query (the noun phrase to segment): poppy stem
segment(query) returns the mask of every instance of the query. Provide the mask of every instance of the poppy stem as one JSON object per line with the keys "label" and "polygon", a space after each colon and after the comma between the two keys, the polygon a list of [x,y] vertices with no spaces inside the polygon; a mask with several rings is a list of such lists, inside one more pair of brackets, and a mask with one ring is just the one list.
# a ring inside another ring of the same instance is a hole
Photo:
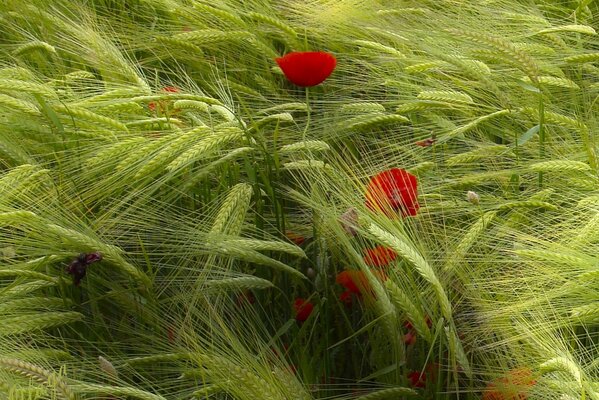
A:
{"label": "poppy stem", "polygon": [[307,132],[309,128],[311,118],[311,114],[309,96],[309,89],[307,86],[305,89],[305,95],[307,110],[307,118],[305,127],[302,136],[302,141],[305,141],[306,139]]}

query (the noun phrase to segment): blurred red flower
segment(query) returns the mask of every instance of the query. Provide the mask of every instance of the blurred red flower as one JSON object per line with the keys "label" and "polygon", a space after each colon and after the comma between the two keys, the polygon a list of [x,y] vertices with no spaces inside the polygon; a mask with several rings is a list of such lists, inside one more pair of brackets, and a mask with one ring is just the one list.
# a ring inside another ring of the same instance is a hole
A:
{"label": "blurred red flower", "polygon": [[417,200],[417,177],[402,169],[394,168],[383,172],[372,177],[366,191],[366,205],[369,209],[383,212],[388,216],[393,216],[397,211],[401,211],[402,216],[414,216],[417,214],[419,207]]}
{"label": "blurred red flower", "polygon": [[366,264],[372,267],[380,267],[388,265],[391,262],[397,257],[397,253],[391,249],[387,247],[381,246],[377,246],[374,248],[365,250],[364,260]]}
{"label": "blurred red flower", "polygon": [[336,58],[330,53],[319,51],[315,52],[291,52],[282,57],[276,58],[276,61],[288,80],[298,86],[306,87],[315,86],[321,83],[328,78],[336,67]]}
{"label": "blurred red flower", "polygon": [[[171,86],[166,86],[161,89],[161,92],[168,93],[177,93],[181,91],[176,87],[172,86]],[[154,102],[150,102],[149,104],[148,102],[148,107],[151,111],[155,111],[156,107],[156,103]]]}
{"label": "blurred red flower", "polygon": [[[345,288],[345,290],[338,299],[347,305],[351,305],[352,299],[352,294],[358,297],[362,296],[364,292],[371,292],[371,287],[365,274],[363,271],[355,270],[345,270],[337,274],[335,282]],[[386,275],[383,271],[377,270],[372,272],[382,281],[387,279]]]}
{"label": "blurred red flower", "polygon": [[425,372],[415,371],[413,371],[408,374],[408,378],[412,387],[419,388],[424,388],[425,386],[427,377]]}
{"label": "blurred red flower", "polygon": [[414,345],[416,342],[416,333],[412,330],[411,330],[405,335],[404,336],[404,343],[407,345]]}
{"label": "blurred red flower", "polygon": [[487,385],[482,397],[483,400],[525,400],[528,398],[527,393],[530,388],[536,384],[536,380],[533,379],[532,372],[529,368],[522,367],[508,371],[503,377],[495,379]]}
{"label": "blurred red flower", "polygon": [[305,237],[299,234],[293,232],[289,230],[288,229],[285,233],[286,238],[293,242],[295,244],[299,246],[303,244],[305,241]]}
{"label": "blurred red flower", "polygon": [[293,305],[296,314],[295,319],[300,322],[306,321],[314,309],[314,305],[308,301],[302,298],[296,298]]}

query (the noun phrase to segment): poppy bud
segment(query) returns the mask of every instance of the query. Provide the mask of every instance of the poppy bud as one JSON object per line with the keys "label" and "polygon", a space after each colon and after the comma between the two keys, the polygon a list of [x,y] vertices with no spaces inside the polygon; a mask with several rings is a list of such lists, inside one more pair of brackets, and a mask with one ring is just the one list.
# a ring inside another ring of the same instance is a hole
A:
{"label": "poppy bud", "polygon": [[480,197],[476,192],[472,191],[468,191],[467,194],[467,201],[475,205],[478,205],[480,201]]}

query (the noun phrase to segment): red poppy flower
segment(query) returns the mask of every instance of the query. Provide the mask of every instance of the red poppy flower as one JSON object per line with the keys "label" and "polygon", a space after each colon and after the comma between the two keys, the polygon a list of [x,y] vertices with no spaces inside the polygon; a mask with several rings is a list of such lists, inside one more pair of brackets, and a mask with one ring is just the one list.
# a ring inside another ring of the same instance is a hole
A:
{"label": "red poppy flower", "polygon": [[236,299],[236,303],[238,307],[241,307],[246,305],[250,305],[254,304],[256,300],[254,295],[253,294],[250,290],[246,290],[238,295]]}
{"label": "red poppy flower", "polygon": [[388,265],[391,262],[397,257],[397,253],[391,249],[383,246],[377,246],[372,249],[366,249],[364,257],[364,260],[366,264],[372,267],[380,267]]}
{"label": "red poppy flower", "polygon": [[411,330],[405,335],[404,336],[404,343],[407,345],[414,345],[416,342],[416,335],[414,331],[412,330]]}
{"label": "red poppy flower", "polygon": [[483,393],[482,400],[524,400],[528,398],[527,393],[530,388],[536,384],[536,382],[532,376],[532,372],[529,368],[524,367],[520,368],[514,369],[506,373],[505,376],[494,380],[486,386],[487,387]]}
{"label": "red poppy flower", "polygon": [[339,297],[339,300],[347,306],[351,306],[353,300],[352,297],[352,292],[348,290],[342,292]]}
{"label": "red poppy flower", "polygon": [[408,378],[412,387],[419,388],[424,388],[425,386],[427,377],[425,372],[415,371],[413,371],[408,374]]}
{"label": "red poppy flower", "polygon": [[416,215],[419,208],[417,200],[417,178],[403,169],[394,168],[383,172],[372,177],[367,188],[366,195],[366,205],[369,209],[383,212],[390,217],[397,211],[401,211],[402,216],[412,216]]}
{"label": "red poppy flower", "polygon": [[345,288],[347,292],[356,294],[357,295],[362,295],[362,289],[369,287],[367,279],[362,271],[345,270],[336,275],[336,282]]}
{"label": "red poppy flower", "polygon": [[[168,93],[177,93],[181,91],[176,87],[172,86],[171,86],[166,86],[161,89],[161,92]],[[156,107],[156,103],[154,102],[150,102],[149,104],[148,102],[148,107],[151,111],[155,111]]]}
{"label": "red poppy flower", "polygon": [[277,63],[289,81],[298,86],[306,87],[315,86],[321,83],[328,78],[336,67],[336,58],[330,53],[319,51],[315,52],[291,52],[282,57],[276,58]]}
{"label": "red poppy flower", "polygon": [[302,298],[296,298],[294,302],[293,307],[296,313],[295,319],[300,322],[306,321],[314,309],[314,305],[306,300]]}
{"label": "red poppy flower", "polygon": [[[355,270],[345,270],[336,275],[336,282],[345,288],[347,293],[360,296],[366,291],[371,291],[371,287],[365,274],[363,271]],[[382,271],[372,271],[379,279],[383,281],[387,279],[386,274]],[[342,301],[347,301],[347,294],[343,297]]]}

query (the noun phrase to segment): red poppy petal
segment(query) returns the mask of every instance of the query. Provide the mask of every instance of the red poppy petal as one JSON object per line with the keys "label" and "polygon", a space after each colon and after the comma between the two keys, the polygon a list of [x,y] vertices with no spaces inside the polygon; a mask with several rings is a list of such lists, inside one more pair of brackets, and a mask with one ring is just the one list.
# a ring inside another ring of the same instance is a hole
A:
{"label": "red poppy petal", "polygon": [[375,175],[370,181],[366,193],[366,206],[371,209],[377,211],[381,211],[390,216],[392,212],[401,211],[402,216],[412,216],[416,215],[419,208],[417,200],[417,177],[402,169],[394,168]]}
{"label": "red poppy petal", "polygon": [[336,67],[336,59],[332,54],[320,51],[318,52],[295,52],[289,53],[282,57],[276,58],[277,63],[289,81],[298,86],[306,87],[315,86],[321,83],[328,78]]}
{"label": "red poppy petal", "polygon": [[296,298],[293,305],[294,309],[296,313],[295,319],[300,322],[306,321],[314,309],[314,305],[302,298]]}
{"label": "red poppy petal", "polygon": [[388,265],[391,262],[397,257],[397,253],[391,249],[383,246],[378,246],[372,249],[366,249],[364,257],[364,260],[367,265],[375,267],[380,267]]}

